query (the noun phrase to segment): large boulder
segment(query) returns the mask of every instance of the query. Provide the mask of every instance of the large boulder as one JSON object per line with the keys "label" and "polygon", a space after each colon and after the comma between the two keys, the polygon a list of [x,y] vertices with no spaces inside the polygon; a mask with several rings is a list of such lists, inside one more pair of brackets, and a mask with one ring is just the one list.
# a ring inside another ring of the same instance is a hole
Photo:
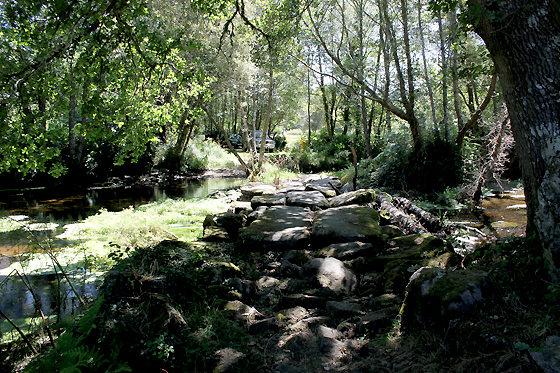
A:
{"label": "large boulder", "polygon": [[383,247],[382,231],[379,225],[379,215],[377,211],[371,208],[355,206],[344,206],[346,207],[333,208],[318,212],[315,217],[311,230],[312,241],[312,245],[316,247],[323,247],[329,244],[347,242],[352,242],[357,241],[365,243],[370,243],[375,247]]}
{"label": "large boulder", "polygon": [[268,250],[275,250],[279,251],[304,248],[308,245],[310,235],[309,230],[313,216],[312,212],[305,208],[292,206],[273,206],[265,211],[260,218],[251,223],[249,226],[240,230],[237,242],[242,247],[253,251]]}
{"label": "large boulder", "polygon": [[344,263],[337,259],[333,258],[316,258],[307,262],[302,268],[303,277],[307,279],[313,286],[327,288],[337,293],[351,293],[356,289],[357,283],[357,279],[353,272],[344,265]]}
{"label": "large boulder", "polygon": [[418,270],[410,277],[410,281],[406,288],[407,291],[401,312],[403,328],[422,327],[430,326],[440,331],[444,331],[448,326],[448,322],[453,319],[459,318],[473,312],[484,302],[483,294],[487,289],[487,273],[475,270],[458,270],[454,271],[437,268],[423,267]]}

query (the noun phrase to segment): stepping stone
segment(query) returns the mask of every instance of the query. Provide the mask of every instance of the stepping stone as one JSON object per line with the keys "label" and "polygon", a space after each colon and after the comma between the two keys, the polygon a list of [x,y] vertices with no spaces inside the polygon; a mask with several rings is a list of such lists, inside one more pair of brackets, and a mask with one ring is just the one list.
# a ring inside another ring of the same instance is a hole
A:
{"label": "stepping stone", "polygon": [[310,233],[309,230],[313,216],[312,212],[302,207],[290,206],[273,206],[266,210],[261,217],[239,232],[238,244],[243,247],[251,251],[270,250],[274,250],[281,251],[293,249],[301,249],[308,246]]}
{"label": "stepping stone", "polygon": [[316,214],[311,231],[311,242],[314,247],[323,247],[329,244],[356,241],[366,243],[370,243],[375,247],[383,247],[382,231],[379,225],[379,213],[375,210],[367,207],[351,206],[346,206],[321,211]]}
{"label": "stepping stone", "polygon": [[250,183],[241,187],[241,191],[243,195],[250,197],[264,195],[272,195],[276,194],[276,188],[274,185],[257,182],[258,183]]}
{"label": "stepping stone", "polygon": [[293,192],[289,192],[286,197],[286,206],[294,206],[305,207],[309,208],[314,211],[329,208],[330,204],[322,193],[317,191],[297,191]]}
{"label": "stepping stone", "polygon": [[281,185],[280,189],[278,189],[277,193],[287,193],[293,191],[303,191],[305,190],[305,186],[302,182],[298,181],[292,181]]}
{"label": "stepping stone", "polygon": [[350,293],[356,289],[357,285],[357,279],[353,272],[344,265],[344,263],[334,258],[316,258],[307,262],[302,268],[303,276],[307,281],[308,279],[310,285],[322,288],[327,288],[338,294],[343,293]]}
{"label": "stepping stone", "polygon": [[268,207],[278,205],[286,205],[286,195],[283,193],[279,193],[281,194],[270,195],[254,196],[251,200],[251,206],[254,210],[261,206],[266,206]]}
{"label": "stepping stone", "polygon": [[325,186],[313,183],[309,184],[305,187],[306,192],[307,191],[318,191],[322,193],[326,198],[331,198],[336,196],[336,191],[330,186]]}
{"label": "stepping stone", "polygon": [[364,204],[373,202],[377,197],[375,191],[371,189],[362,189],[350,192],[342,194],[333,198],[329,199],[332,207],[337,207],[350,205],[357,204]]}

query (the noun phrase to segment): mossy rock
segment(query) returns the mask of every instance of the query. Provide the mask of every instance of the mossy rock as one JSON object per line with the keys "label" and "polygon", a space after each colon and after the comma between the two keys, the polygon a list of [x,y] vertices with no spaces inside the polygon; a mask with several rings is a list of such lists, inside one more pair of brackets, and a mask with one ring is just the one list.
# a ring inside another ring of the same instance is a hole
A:
{"label": "mossy rock", "polygon": [[484,301],[483,292],[487,291],[487,272],[472,270],[447,270],[436,268],[423,267],[414,273],[406,289],[407,291],[401,312],[403,328],[425,327],[429,326],[439,331],[444,331],[448,326],[449,320],[460,318],[475,311]]}
{"label": "mossy rock", "polygon": [[371,244],[375,247],[384,247],[381,229],[379,225],[379,213],[375,210],[367,207],[349,206],[334,208],[318,212],[315,216],[311,230],[311,245],[318,248],[334,243],[353,242],[357,241]]}

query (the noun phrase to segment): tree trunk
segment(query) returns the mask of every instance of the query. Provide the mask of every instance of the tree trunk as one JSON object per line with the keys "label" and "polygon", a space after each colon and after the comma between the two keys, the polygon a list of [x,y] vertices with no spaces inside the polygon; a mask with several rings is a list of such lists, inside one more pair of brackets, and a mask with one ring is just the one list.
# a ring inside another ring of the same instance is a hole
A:
{"label": "tree trunk", "polygon": [[558,280],[560,263],[560,104],[560,69],[558,65],[560,58],[560,1],[520,0],[503,0],[499,2],[490,2],[482,0],[468,0],[469,9],[475,12],[476,19],[471,20],[476,31],[485,41],[498,73],[506,102],[521,164],[527,207],[527,235],[537,233],[550,266],[553,278]]}
{"label": "tree trunk", "polygon": [[[464,127],[463,113],[460,95],[459,85],[458,62],[458,52],[456,47],[454,47],[451,54],[452,76],[453,96],[454,102],[454,106],[457,124],[458,131]],[[456,13],[456,9],[451,9],[449,13],[449,22],[451,34],[450,36],[452,42],[455,42],[457,35]]]}
{"label": "tree trunk", "polygon": [[[357,6],[356,10],[358,18],[358,52],[358,79],[363,80],[365,79],[365,72],[364,74],[365,66],[364,39],[363,19],[364,13],[364,0],[359,0]],[[371,137],[370,139],[371,132],[368,128],[368,113],[365,94],[365,90],[363,86],[360,86],[360,100],[361,120],[364,136],[366,154],[368,158],[372,158]]]}
{"label": "tree trunk", "polygon": [[274,81],[273,58],[271,49],[269,50],[270,60],[271,58],[269,69],[269,80],[268,101],[267,106],[268,106],[262,134],[261,139],[261,145],[259,154],[259,158],[257,172],[260,172],[264,159],[264,153],[266,149],[266,140],[268,135],[268,131],[270,126],[273,107]]}
{"label": "tree trunk", "polygon": [[446,46],[445,41],[445,37],[442,22],[441,11],[438,11],[438,24],[440,40],[440,53],[441,59],[442,81],[442,103],[443,117],[442,121],[444,126],[444,132],[446,141],[449,141],[449,130],[448,99],[448,89],[447,85],[448,75],[448,68]]}
{"label": "tree trunk", "polygon": [[419,34],[421,43],[422,53],[423,68],[424,78],[428,91],[430,102],[431,111],[434,130],[439,134],[439,129],[437,121],[436,111],[435,107],[433,91],[431,78],[429,77],[428,72],[426,56],[426,52],[422,20],[422,2],[419,0],[417,5],[418,9],[418,20]]}

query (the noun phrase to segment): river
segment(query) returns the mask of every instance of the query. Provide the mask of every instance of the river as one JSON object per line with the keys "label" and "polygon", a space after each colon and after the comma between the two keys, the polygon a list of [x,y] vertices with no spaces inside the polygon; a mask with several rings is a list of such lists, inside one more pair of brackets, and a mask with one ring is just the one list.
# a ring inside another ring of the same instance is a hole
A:
{"label": "river", "polygon": [[[95,214],[102,208],[112,211],[120,211],[131,206],[138,206],[171,198],[190,198],[205,197],[219,190],[224,190],[239,187],[247,180],[242,178],[217,178],[186,180],[171,183],[147,185],[124,185],[120,183],[107,187],[96,187],[71,190],[56,188],[42,188],[0,192],[0,217],[10,216],[14,219],[22,219],[40,224],[51,224],[55,221],[61,225],[76,222]],[[75,295],[66,281],[59,281],[61,276],[52,273],[26,275],[24,280],[15,273],[3,273],[0,277],[0,293],[2,297],[0,304],[0,310],[12,319],[22,320],[35,314],[37,300],[45,315],[52,315],[58,303],[62,305],[62,313],[70,314],[78,303]],[[11,232],[0,232],[0,270],[7,270],[14,255],[25,251],[26,247],[21,246],[21,242],[13,238]],[[93,278],[85,280],[78,274],[73,274],[75,282],[81,284],[78,290],[79,296],[94,298],[97,294],[97,281]],[[0,332],[5,332],[12,329],[3,321],[0,325]]]}

